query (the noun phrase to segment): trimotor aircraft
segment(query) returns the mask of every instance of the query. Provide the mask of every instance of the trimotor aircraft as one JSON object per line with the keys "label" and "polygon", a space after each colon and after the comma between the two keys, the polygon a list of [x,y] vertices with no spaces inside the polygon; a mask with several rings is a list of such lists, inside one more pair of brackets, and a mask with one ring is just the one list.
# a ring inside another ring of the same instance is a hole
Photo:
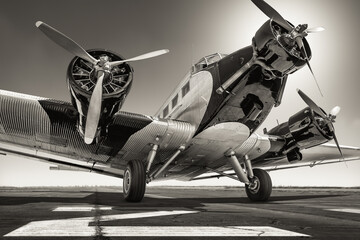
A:
{"label": "trimotor aircraft", "polygon": [[[200,59],[191,69],[154,116],[149,116],[121,111],[122,106],[131,88],[133,77],[133,69],[129,63],[166,54],[168,49],[159,50],[128,59],[112,51],[101,49],[85,50],[77,43],[54,28],[38,20],[35,26],[54,42],[75,55],[67,70],[67,80],[72,103],[0,90],[0,154],[5,155],[13,154],[54,164],[58,170],[90,171],[123,179],[123,192],[125,200],[137,203],[143,199],[147,184],[155,180],[174,179],[189,181],[218,177],[234,178],[245,184],[247,196],[253,201],[265,201],[269,199],[272,189],[271,179],[267,171],[355,160],[360,159],[360,148],[340,146],[337,140],[333,124],[340,108],[335,106],[328,114],[299,89],[298,93],[308,106],[289,117],[288,121],[260,134],[255,133],[273,108],[280,106],[288,76],[304,66],[310,67],[311,50],[305,37],[311,33],[323,31],[322,27],[310,28],[305,24],[294,26],[263,0],[251,0],[269,19],[256,32],[251,45],[229,54],[214,53]],[[214,173],[209,176],[199,176],[206,173]],[[326,143],[335,140],[335,145]]]}

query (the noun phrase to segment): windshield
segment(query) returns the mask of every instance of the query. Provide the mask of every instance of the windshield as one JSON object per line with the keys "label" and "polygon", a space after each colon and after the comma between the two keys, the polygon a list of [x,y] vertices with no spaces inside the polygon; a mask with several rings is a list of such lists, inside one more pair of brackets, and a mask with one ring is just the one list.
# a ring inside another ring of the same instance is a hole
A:
{"label": "windshield", "polygon": [[209,65],[215,63],[219,61],[224,57],[227,55],[225,54],[215,53],[202,58],[193,66],[193,70],[192,73],[198,72],[199,71],[205,68]]}

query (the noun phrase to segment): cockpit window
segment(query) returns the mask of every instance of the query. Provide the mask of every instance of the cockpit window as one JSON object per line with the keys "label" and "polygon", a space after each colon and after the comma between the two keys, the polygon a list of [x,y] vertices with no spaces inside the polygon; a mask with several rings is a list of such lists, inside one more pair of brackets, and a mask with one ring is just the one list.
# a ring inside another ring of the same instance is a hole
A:
{"label": "cockpit window", "polygon": [[205,58],[201,58],[203,59],[201,60],[197,63],[195,64],[193,68],[193,72],[197,72],[200,71],[208,66],[207,62],[206,62]]}
{"label": "cockpit window", "polygon": [[215,63],[219,61],[224,57],[227,56],[224,54],[216,53],[205,57],[201,59],[194,65],[193,70],[192,72],[194,73],[200,71],[205,68],[209,65]]}
{"label": "cockpit window", "polygon": [[217,53],[216,54],[210,55],[204,58],[206,59],[208,64],[211,64],[217,62],[222,59],[222,58],[221,54]]}

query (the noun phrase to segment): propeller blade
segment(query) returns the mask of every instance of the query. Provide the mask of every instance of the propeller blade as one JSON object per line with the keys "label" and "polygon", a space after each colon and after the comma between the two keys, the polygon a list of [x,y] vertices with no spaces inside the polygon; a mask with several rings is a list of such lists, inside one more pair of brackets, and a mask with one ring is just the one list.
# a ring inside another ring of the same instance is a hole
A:
{"label": "propeller blade", "polygon": [[311,100],[308,96],[299,89],[297,89],[297,91],[300,96],[304,101],[310,108],[311,109],[323,118],[326,119],[327,119],[327,117],[326,115],[316,103]]}
{"label": "propeller blade", "polygon": [[332,132],[333,138],[340,153],[342,159],[344,159],[344,157],[339,144],[336,136],[335,133],[334,128]]}
{"label": "propeller blade", "polygon": [[263,0],[252,0],[253,3],[266,15],[284,28],[288,31],[290,32],[293,28],[279,13]]}
{"label": "propeller blade", "polygon": [[309,68],[314,80],[315,80],[315,82],[320,93],[323,98],[323,94],[320,87],[318,82],[315,76],[315,74],[314,74],[308,59],[306,59],[306,61],[308,68]]}
{"label": "propeller blade", "polygon": [[324,31],[326,29],[323,27],[313,27],[315,28],[310,28],[305,30],[306,33],[315,33]]}
{"label": "propeller blade", "polygon": [[122,63],[127,62],[142,60],[158,56],[168,53],[170,51],[167,49],[161,49],[163,50],[159,50],[151,52],[134,57],[129,59],[118,61],[111,62],[109,63],[111,67],[122,64]]}
{"label": "propeller blade", "polygon": [[93,57],[89,54],[78,44],[70,38],[65,35],[54,28],[40,21],[36,21],[36,27],[40,29],[44,34],[54,42],[76,56],[77,56],[93,64],[94,65],[99,61]]}
{"label": "propeller blade", "polygon": [[323,94],[313,71],[310,64],[305,48],[301,37],[298,37],[295,39],[299,47],[302,54],[305,59],[307,65],[313,77],[313,79],[314,79],[318,89],[322,97],[323,97]]}
{"label": "propeller blade", "polygon": [[104,72],[100,71],[99,71],[96,85],[91,96],[86,121],[84,140],[86,144],[91,144],[93,141],[95,137],[98,127],[101,112],[102,100],[102,94],[103,88],[102,88],[104,76]]}

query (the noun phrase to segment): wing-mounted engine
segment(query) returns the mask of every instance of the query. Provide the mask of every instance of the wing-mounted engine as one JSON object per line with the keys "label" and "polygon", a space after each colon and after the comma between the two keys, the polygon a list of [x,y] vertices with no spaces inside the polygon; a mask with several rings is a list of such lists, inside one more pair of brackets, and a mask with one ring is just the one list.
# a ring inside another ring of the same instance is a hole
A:
{"label": "wing-mounted engine", "polygon": [[[297,90],[299,94],[309,107],[307,107],[290,117],[288,121],[281,124],[267,132],[266,134],[274,136],[278,138],[270,152],[276,152],[276,155],[282,155],[286,154],[289,161],[301,160],[302,156],[300,150],[316,146],[334,139],[334,140],[342,157],[342,153],[337,140],[333,123],[341,108],[337,106],[332,109],[328,115],[319,107],[306,95],[301,90]],[[278,143],[281,143],[280,147]]]}
{"label": "wing-mounted engine", "polygon": [[290,117],[289,120],[268,131],[267,134],[272,135],[279,136],[285,139],[284,144],[281,151],[285,154],[287,154],[295,149],[299,150],[307,148],[321,144],[327,142],[333,138],[330,130],[324,119],[313,111],[308,107],[295,114]]}
{"label": "wing-mounted engine", "polygon": [[69,52],[76,56],[70,63],[67,74],[67,79],[73,104],[77,109],[79,113],[78,129],[86,144],[92,144],[99,136],[102,129],[105,129],[111,118],[121,107],[124,102],[131,85],[133,69],[127,64],[129,62],[141,60],[158,56],[170,52],[166,49],[158,50],[128,59],[124,59],[119,55],[106,50],[92,50],[86,51],[72,39],[50,26],[40,21],[35,24],[44,34],[57,44]]}
{"label": "wing-mounted engine", "polygon": [[[75,57],[70,63],[67,73],[67,81],[71,96],[72,103],[79,113],[78,129],[80,134],[84,137],[87,117],[91,97],[97,82],[97,73],[99,70],[93,65],[79,57]],[[96,132],[96,137],[100,134],[102,127],[108,125],[109,121],[112,117],[122,106],[130,90],[133,76],[133,70],[131,66],[125,62],[120,65],[115,66],[104,73],[104,77],[102,85],[102,101],[98,128]],[[89,50],[88,53],[96,59],[104,59],[104,61],[121,61],[125,59],[119,55],[107,50]]]}

